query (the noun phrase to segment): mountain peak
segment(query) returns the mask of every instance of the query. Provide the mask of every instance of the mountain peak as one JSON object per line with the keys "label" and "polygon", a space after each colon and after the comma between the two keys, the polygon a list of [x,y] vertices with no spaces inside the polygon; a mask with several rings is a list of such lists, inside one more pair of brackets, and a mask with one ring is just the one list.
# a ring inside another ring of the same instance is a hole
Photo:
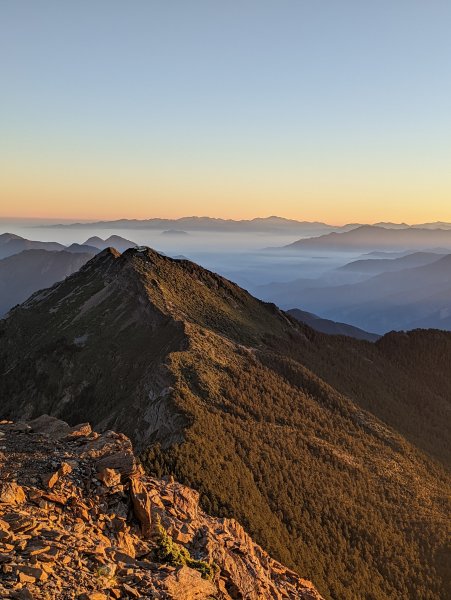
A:
{"label": "mountain peak", "polygon": [[[447,580],[440,558],[446,543],[447,481],[443,465],[449,457],[449,418],[451,334],[415,336],[406,345],[399,334],[375,344],[317,333],[271,305],[259,301],[233,283],[189,261],[176,261],[147,248],[137,247],[122,253],[107,248],[79,271],[16,308],[0,324],[0,394],[3,417],[30,420],[46,412],[71,424],[89,420],[98,431],[118,430],[132,439],[149,476],[171,475],[199,492],[203,509],[226,520],[232,516],[244,524],[254,540],[279,561],[311,579],[323,595],[348,600],[355,598],[447,597]],[[412,558],[394,578],[386,574],[387,552]],[[340,529],[340,553],[335,544]],[[355,552],[356,535],[362,546]]]}
{"label": "mountain peak", "polygon": [[[270,324],[275,335],[286,330],[296,331],[295,321],[291,320],[273,305],[259,301],[240,287],[217,274],[207,270],[188,260],[177,260],[164,255],[149,247],[140,246],[125,250],[122,254],[110,248],[99,254],[86,265],[86,269],[99,268],[99,277],[108,276],[114,272],[115,280],[110,285],[120,286],[122,290],[134,291],[136,301],[180,322],[189,323],[209,329],[218,334],[227,336],[240,343],[259,343],[261,336],[267,333]],[[74,280],[71,285],[82,285]]]}
{"label": "mountain peak", "polygon": [[97,236],[93,236],[87,239],[84,243],[84,245],[93,246],[101,250],[105,249],[109,247],[114,247],[122,252],[129,248],[135,247],[137,244],[134,242],[117,235],[112,235],[104,240]]}
{"label": "mountain peak", "polygon": [[117,257],[121,256],[121,253],[117,249],[111,246],[110,246],[102,250],[97,254],[95,258],[102,260],[107,257],[119,258]]}

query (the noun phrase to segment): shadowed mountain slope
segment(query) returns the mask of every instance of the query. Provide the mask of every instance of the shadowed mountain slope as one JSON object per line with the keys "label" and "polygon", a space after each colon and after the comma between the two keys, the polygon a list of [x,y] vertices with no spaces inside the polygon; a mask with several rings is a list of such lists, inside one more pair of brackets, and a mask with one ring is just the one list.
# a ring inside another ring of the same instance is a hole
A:
{"label": "shadowed mountain slope", "polygon": [[73,253],[66,251],[26,250],[0,260],[0,317],[15,305],[24,301],[35,291],[49,286],[75,272],[84,264],[93,257],[95,253]]}
{"label": "shadowed mountain slope", "polygon": [[352,600],[357,597],[376,600],[420,598],[435,600],[447,596],[446,550],[449,479],[443,466],[449,458],[449,434],[451,335],[440,332],[389,335],[374,344],[315,332],[272,305],[260,302],[234,284],[190,262],[171,259],[150,250],[103,251],[71,277],[49,289],[35,294],[1,323],[0,395],[2,416],[28,418],[47,412],[73,423],[89,420],[99,429],[115,428],[133,437],[148,471],[157,475],[171,474],[200,491],[202,505],[216,515],[237,517],[265,549],[312,580],[326,598]]}

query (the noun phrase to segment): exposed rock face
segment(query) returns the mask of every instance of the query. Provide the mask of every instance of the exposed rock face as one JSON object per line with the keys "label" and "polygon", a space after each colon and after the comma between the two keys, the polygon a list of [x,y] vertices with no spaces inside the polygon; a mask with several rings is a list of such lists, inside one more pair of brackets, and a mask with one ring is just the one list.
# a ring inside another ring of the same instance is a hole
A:
{"label": "exposed rock face", "polygon": [[220,600],[295,599],[322,600],[313,585],[274,560],[256,544],[235,520],[212,518],[200,510],[198,493],[175,482],[146,477],[136,461],[129,440],[123,435],[109,431],[100,435],[85,425],[73,428],[52,417],[44,416],[28,423],[0,422],[0,598],[103,600],[109,598],[146,598],[184,600],[216,599]]}

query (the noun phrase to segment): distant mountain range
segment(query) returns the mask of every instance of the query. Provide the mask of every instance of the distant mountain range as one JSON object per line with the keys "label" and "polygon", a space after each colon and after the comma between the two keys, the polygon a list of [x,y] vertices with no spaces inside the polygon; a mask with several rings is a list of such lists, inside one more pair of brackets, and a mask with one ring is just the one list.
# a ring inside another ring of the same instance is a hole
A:
{"label": "distant mountain range", "polygon": [[333,295],[335,305],[321,308],[321,313],[329,317],[333,314],[335,318],[343,319],[357,326],[363,326],[380,333],[393,329],[433,328],[451,330],[451,255],[447,255],[430,264],[401,270],[390,273],[386,272],[359,283],[321,291]]}
{"label": "distant mountain range", "polygon": [[77,271],[82,266],[96,254],[94,253],[70,252],[66,251],[26,250],[0,260],[0,318],[15,305],[24,301],[33,293],[40,289],[48,287]]}
{"label": "distant mountain range", "polygon": [[91,253],[95,254],[99,252],[101,250],[97,247],[92,245],[73,243],[65,248],[65,251],[73,253]]}
{"label": "distant mountain range", "polygon": [[409,225],[405,223],[381,222],[375,223],[372,225],[382,227],[390,229],[409,229],[407,228],[416,229],[451,229],[451,223],[440,221],[435,222],[424,223]]}
{"label": "distant mountain range", "polygon": [[382,227],[365,225],[345,232],[333,232],[313,238],[301,239],[282,248],[283,250],[316,251],[346,251],[350,252],[376,250],[424,249],[440,247],[451,249],[451,229],[433,229],[423,228],[389,229]]}
{"label": "distant mountain range", "polygon": [[[400,258],[409,254],[412,254],[412,250],[405,250],[401,251],[374,251],[366,252],[361,255],[361,259],[365,259],[369,258],[373,259],[378,258],[388,258],[386,259],[395,258]],[[439,253],[441,252],[437,249],[433,250],[429,250]]]}
{"label": "distant mountain range", "polygon": [[4,233],[0,235],[0,259],[16,254],[25,250],[39,250],[77,252],[89,252],[102,250],[108,247],[114,247],[122,251],[137,245],[136,243],[116,235],[113,235],[104,240],[97,236],[91,237],[82,244],[78,244],[74,243],[68,246],[55,242],[29,240],[20,236],[10,233]]}
{"label": "distant mountain range", "polygon": [[114,245],[123,251],[137,245],[133,242],[117,236],[110,236],[106,241],[98,237],[92,237],[83,244],[72,244],[67,247],[55,242],[48,242],[32,241],[10,233],[0,234],[0,317],[7,313],[13,306],[24,301],[33,293],[40,289],[48,287],[70,275],[76,271],[96,254],[107,247]]}
{"label": "distant mountain range", "polygon": [[317,235],[331,231],[345,231],[357,225],[332,226],[321,222],[300,221],[274,216],[263,218],[256,218],[248,220],[239,220],[192,216],[175,219],[166,219],[154,218],[142,220],[132,219],[121,219],[113,221],[101,221],[89,223],[77,223],[52,225],[52,227],[63,228],[122,229],[150,229],[168,231],[174,230],[181,231],[253,232],[266,233],[292,233]]}
{"label": "distant mountain range", "polygon": [[337,271],[359,273],[370,276],[386,272],[400,271],[404,269],[422,266],[435,262],[446,255],[443,254],[429,252],[415,252],[398,258],[364,259],[353,261],[337,269]]}
{"label": "distant mountain range", "polygon": [[104,240],[97,236],[90,237],[85,243],[84,241],[84,246],[89,246],[94,247],[100,250],[103,250],[109,247],[113,247],[121,252],[138,245],[134,242],[126,239],[120,236],[116,235],[112,235]]}
{"label": "distant mountain range", "polygon": [[[370,224],[352,223],[341,225],[333,225],[322,222],[312,221],[302,221],[275,216],[260,218],[238,220],[207,217],[190,216],[173,219],[152,218],[148,219],[124,219],[90,222],[52,224],[52,227],[61,228],[123,229],[177,230],[192,231],[241,232],[298,234],[305,236],[316,236],[333,232],[346,232]],[[380,222],[371,226],[394,230],[413,229],[438,229],[451,230],[451,223],[441,222],[410,225],[403,223]]]}
{"label": "distant mountain range", "polygon": [[299,321],[309,326],[313,329],[317,331],[331,335],[339,335],[348,336],[357,339],[373,342],[380,338],[382,336],[371,333],[350,325],[322,318],[312,313],[297,309],[290,309],[287,312]]}
{"label": "distant mountain range", "polygon": [[[446,259],[445,248],[442,252],[370,251],[367,258],[352,261],[319,279],[298,279],[290,282],[266,284],[253,289],[257,295],[286,309],[296,308],[319,316],[326,321],[309,321],[313,327],[325,332],[335,332],[337,327],[353,327],[366,332],[381,334],[387,331],[423,327],[451,329],[451,284],[448,290],[449,264]],[[122,251],[137,246],[135,242],[116,235],[103,239],[97,236],[90,237],[82,244],[72,244],[67,247],[54,242],[31,241],[12,234],[1,234],[0,239],[0,256],[2,251],[13,260],[0,259],[0,315],[5,313],[14,305],[25,300],[32,292],[57,282],[75,271],[96,253],[112,245]],[[451,235],[451,231],[382,229],[382,237],[407,235],[433,236],[431,243],[436,249],[445,242],[441,236],[439,240],[434,236]],[[309,239],[301,242],[318,244],[338,239],[360,238],[364,227],[358,230]],[[341,329],[342,333],[363,339],[359,331]],[[369,227],[380,243],[381,228]],[[55,251],[64,253],[59,259],[54,256]],[[33,248],[37,250],[20,251],[21,248]],[[411,271],[422,266],[425,270]],[[69,255],[80,254],[78,259]],[[392,258],[375,258],[388,256]]]}
{"label": "distant mountain range", "polygon": [[341,285],[328,285],[324,280],[302,279],[284,283],[275,283],[258,287],[258,296],[274,302],[283,308],[299,307],[303,310],[315,311],[325,318],[348,323],[360,328],[382,334],[391,330],[414,329],[419,327],[451,330],[451,254],[443,256],[425,253],[415,253],[409,256],[388,260],[388,266],[385,259],[372,259],[351,263],[341,268],[341,272],[360,270],[364,275],[363,281]]}
{"label": "distant mountain range", "polygon": [[65,250],[65,246],[56,242],[51,242],[31,241],[14,234],[8,233],[0,234],[0,259],[16,254],[25,250],[47,250],[54,251]]}
{"label": "distant mountain range", "polygon": [[[231,282],[189,261],[172,260],[146,248],[135,248],[121,254],[111,248],[96,255],[78,271],[47,290],[40,290],[0,322],[0,419],[29,419],[45,413],[76,423],[90,421],[101,432],[113,429],[130,435],[141,454],[141,463],[150,476],[174,476],[198,490],[203,507],[219,517],[238,519],[264,548],[314,582],[324,598],[390,600],[451,597],[446,562],[449,508],[450,406],[451,333],[432,331],[388,334],[374,343],[319,333],[270,304],[261,302]],[[117,503],[110,508],[120,522],[123,492],[117,491]],[[224,597],[240,598],[239,588],[224,587]],[[97,457],[97,440],[92,438],[92,456]],[[226,550],[235,556],[239,549],[232,545]],[[28,433],[18,432],[25,444]]]}

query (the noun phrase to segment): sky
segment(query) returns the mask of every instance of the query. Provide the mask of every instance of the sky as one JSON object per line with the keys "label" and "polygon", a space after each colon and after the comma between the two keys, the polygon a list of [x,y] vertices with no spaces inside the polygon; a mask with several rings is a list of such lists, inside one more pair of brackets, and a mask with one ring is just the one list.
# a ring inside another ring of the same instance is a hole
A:
{"label": "sky", "polygon": [[99,219],[167,217],[202,215],[230,218],[249,218],[275,214],[291,218],[332,222],[422,221],[451,220],[451,2],[447,0],[272,0],[171,0],[76,0],[0,0],[0,217]]}

